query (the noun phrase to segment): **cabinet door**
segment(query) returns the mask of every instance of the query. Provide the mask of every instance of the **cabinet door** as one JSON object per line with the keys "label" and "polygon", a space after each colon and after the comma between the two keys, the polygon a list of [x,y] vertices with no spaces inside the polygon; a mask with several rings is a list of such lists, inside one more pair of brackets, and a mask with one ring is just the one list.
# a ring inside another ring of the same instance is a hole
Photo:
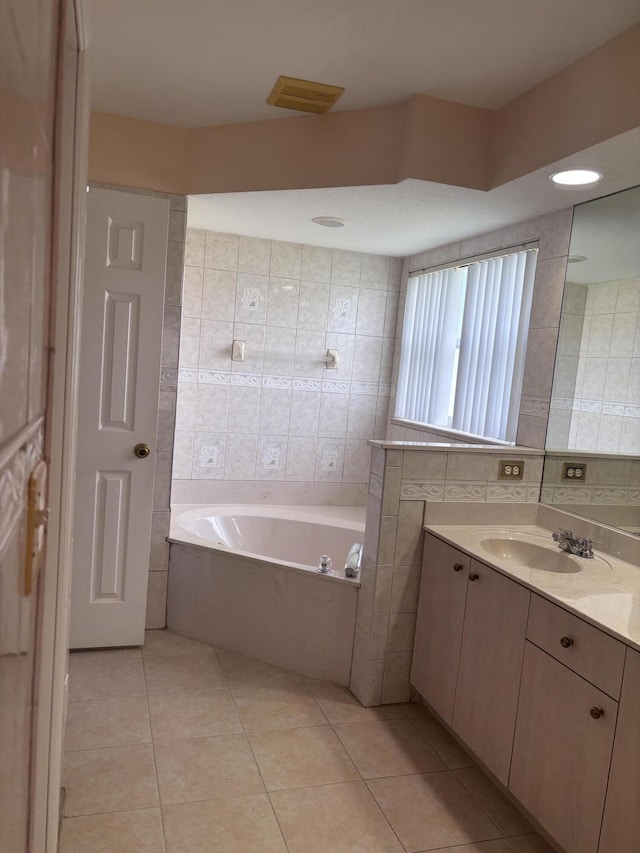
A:
{"label": "cabinet door", "polygon": [[507,785],[515,724],[530,596],[528,590],[481,563],[472,559],[470,570],[453,721],[453,728],[503,784]]}
{"label": "cabinet door", "polygon": [[[525,652],[509,786],[512,793],[552,836],[566,853],[593,853],[597,850],[617,714],[616,702],[528,641]],[[622,853],[626,848],[618,847],[615,853]]]}
{"label": "cabinet door", "polygon": [[467,587],[467,581],[470,559],[456,549],[431,535],[426,535],[411,676],[411,682],[425,699],[449,725],[452,719]]}
{"label": "cabinet door", "polygon": [[599,853],[621,853],[638,849],[640,842],[640,736],[639,714],[640,704],[640,653],[629,648],[627,653],[609,783],[606,798],[604,817]]}

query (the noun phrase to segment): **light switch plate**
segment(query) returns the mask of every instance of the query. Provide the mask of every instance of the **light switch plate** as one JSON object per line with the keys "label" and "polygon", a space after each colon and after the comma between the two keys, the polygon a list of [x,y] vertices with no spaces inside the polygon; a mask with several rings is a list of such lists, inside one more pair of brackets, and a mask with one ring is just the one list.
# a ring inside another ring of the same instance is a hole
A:
{"label": "light switch plate", "polygon": [[500,460],[498,470],[498,479],[503,480],[523,480],[524,474],[524,460]]}

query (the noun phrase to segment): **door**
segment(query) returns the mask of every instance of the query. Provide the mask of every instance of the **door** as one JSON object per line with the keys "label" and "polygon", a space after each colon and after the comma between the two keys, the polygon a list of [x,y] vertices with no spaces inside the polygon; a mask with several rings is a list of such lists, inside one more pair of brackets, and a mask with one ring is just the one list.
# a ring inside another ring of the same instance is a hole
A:
{"label": "door", "polygon": [[507,785],[515,724],[530,596],[528,590],[481,563],[472,559],[470,570],[453,721],[453,728],[503,784]]}
{"label": "door", "polygon": [[411,675],[411,682],[430,705],[450,725],[452,720],[466,597],[469,557],[434,536],[426,535]]}
{"label": "door", "polygon": [[168,219],[168,200],[105,190],[91,189],[88,197],[83,314],[79,386],[80,390],[70,643],[72,648],[138,645],[143,643],[151,528],[156,424],[157,420]]}
{"label": "door", "polygon": [[640,727],[637,722],[640,705],[640,653],[628,647],[626,654],[626,659],[616,732],[599,849],[599,853],[619,853],[636,849],[640,836],[640,811],[637,806],[640,801]]}
{"label": "door", "polygon": [[[528,641],[525,645],[525,652],[509,786],[511,792],[567,853],[596,853],[597,848],[618,708],[615,701]],[[615,853],[623,853],[624,848],[617,848]]]}

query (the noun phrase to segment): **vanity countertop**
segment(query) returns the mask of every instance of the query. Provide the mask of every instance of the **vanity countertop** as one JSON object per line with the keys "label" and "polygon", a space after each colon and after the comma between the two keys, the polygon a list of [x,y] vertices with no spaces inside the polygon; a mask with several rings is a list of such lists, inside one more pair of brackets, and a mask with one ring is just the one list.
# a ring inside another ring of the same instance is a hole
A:
{"label": "vanity countertop", "polygon": [[577,571],[569,573],[532,569],[513,560],[487,552],[480,542],[497,538],[520,539],[549,550],[549,557],[552,561],[560,550],[551,537],[551,531],[536,525],[437,525],[426,525],[424,529],[478,560],[489,565],[540,595],[557,604],[640,651],[640,567],[596,550],[594,560],[567,555],[576,565]]}

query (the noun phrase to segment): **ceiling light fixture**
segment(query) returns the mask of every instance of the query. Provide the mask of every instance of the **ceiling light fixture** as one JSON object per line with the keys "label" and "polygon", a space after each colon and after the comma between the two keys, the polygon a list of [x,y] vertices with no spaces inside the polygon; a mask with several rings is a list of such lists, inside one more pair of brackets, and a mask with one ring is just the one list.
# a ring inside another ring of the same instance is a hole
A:
{"label": "ceiling light fixture", "polygon": [[567,260],[568,263],[577,263],[586,261],[588,259],[587,256],[579,255],[570,255]]}
{"label": "ceiling light fixture", "polygon": [[565,189],[587,189],[594,186],[602,180],[603,176],[601,172],[591,169],[568,169],[556,172],[550,175],[550,179],[558,188]]}
{"label": "ceiling light fixture", "polygon": [[318,217],[314,217],[311,221],[315,223],[324,227],[335,228],[343,227],[348,224],[346,220],[338,217],[328,216],[320,216]]}

